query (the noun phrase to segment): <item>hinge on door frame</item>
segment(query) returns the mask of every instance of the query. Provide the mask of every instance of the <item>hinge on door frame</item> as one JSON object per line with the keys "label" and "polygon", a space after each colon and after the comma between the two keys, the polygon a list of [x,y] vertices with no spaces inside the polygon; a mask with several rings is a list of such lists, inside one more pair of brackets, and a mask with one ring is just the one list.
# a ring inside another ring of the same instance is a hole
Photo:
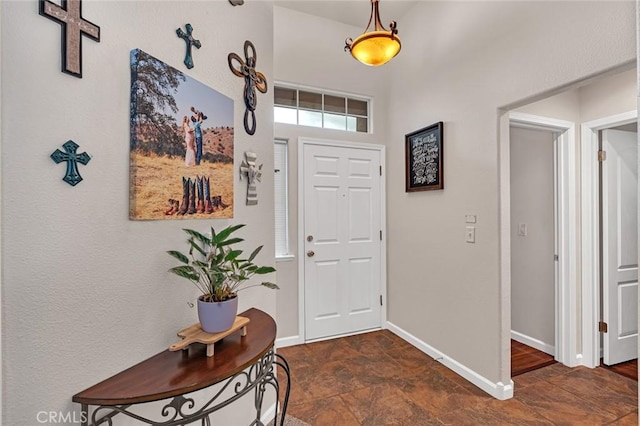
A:
{"label": "hinge on door frame", "polygon": [[382,230],[379,231],[380,241],[382,241]]}
{"label": "hinge on door frame", "polygon": [[606,151],[602,150],[599,150],[598,153],[598,161],[600,162],[604,162],[606,159]]}
{"label": "hinge on door frame", "polygon": [[383,300],[382,295],[379,296],[380,300],[380,306],[383,306]]}
{"label": "hinge on door frame", "polygon": [[603,321],[599,321],[598,326],[598,331],[601,333],[607,333],[608,331],[608,325],[607,323]]}
{"label": "hinge on door frame", "polygon": [[382,176],[382,165],[379,166],[380,176]]}

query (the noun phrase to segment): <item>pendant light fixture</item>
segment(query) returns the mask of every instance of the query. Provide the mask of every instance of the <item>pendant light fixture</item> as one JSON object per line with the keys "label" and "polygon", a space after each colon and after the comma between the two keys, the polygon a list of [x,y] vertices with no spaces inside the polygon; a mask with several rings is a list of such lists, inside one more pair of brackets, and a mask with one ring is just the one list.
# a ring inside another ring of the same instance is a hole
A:
{"label": "pendant light fixture", "polygon": [[[374,66],[379,66],[385,64],[398,54],[401,48],[400,40],[397,35],[397,25],[395,21],[390,22],[390,30],[386,30],[383,26],[380,20],[378,4],[380,0],[371,0],[371,15],[367,26],[364,33],[353,40],[350,38],[346,39],[345,51],[349,51],[353,57],[365,65]],[[373,21],[374,27],[372,31],[369,30]]]}

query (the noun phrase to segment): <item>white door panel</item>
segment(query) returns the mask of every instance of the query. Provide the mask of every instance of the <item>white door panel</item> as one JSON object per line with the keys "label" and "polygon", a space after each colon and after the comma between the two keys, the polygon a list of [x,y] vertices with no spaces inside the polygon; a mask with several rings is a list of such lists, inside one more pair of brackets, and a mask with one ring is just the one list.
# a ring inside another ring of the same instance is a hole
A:
{"label": "white door panel", "polygon": [[379,301],[381,278],[381,244],[379,234],[381,229],[380,152],[376,150],[309,144],[304,144],[304,232],[305,262],[304,268],[305,308],[305,331],[307,339],[314,339],[379,327],[381,319],[381,309]]}
{"label": "white door panel", "polygon": [[608,326],[608,332],[603,335],[604,364],[611,365],[637,358],[638,320],[638,255],[637,184],[638,180],[637,159],[637,133],[612,130],[604,130],[603,135],[603,150],[607,153],[602,170],[603,236],[603,317]]}

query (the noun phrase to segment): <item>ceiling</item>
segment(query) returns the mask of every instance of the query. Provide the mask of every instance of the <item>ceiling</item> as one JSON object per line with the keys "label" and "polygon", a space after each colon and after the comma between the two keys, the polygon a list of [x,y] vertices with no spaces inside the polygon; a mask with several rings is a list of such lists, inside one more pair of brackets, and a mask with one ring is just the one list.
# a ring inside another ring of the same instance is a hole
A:
{"label": "ceiling", "polygon": [[[287,1],[274,1],[275,5],[295,10],[301,12],[336,21],[353,26],[360,27],[364,30],[368,22],[371,9],[371,4],[370,0],[289,0]],[[383,25],[387,28],[391,21],[398,20],[418,1],[398,0],[381,0],[379,4],[380,17]]]}

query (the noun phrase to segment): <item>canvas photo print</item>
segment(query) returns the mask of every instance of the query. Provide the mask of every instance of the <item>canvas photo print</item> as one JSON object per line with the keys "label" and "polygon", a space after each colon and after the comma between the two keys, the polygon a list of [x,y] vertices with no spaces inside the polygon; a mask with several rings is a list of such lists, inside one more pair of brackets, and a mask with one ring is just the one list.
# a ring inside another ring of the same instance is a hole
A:
{"label": "canvas photo print", "polygon": [[233,117],[234,105],[231,99],[139,49],[131,51],[130,148],[130,219],[137,220],[233,218],[233,178],[234,138]]}

